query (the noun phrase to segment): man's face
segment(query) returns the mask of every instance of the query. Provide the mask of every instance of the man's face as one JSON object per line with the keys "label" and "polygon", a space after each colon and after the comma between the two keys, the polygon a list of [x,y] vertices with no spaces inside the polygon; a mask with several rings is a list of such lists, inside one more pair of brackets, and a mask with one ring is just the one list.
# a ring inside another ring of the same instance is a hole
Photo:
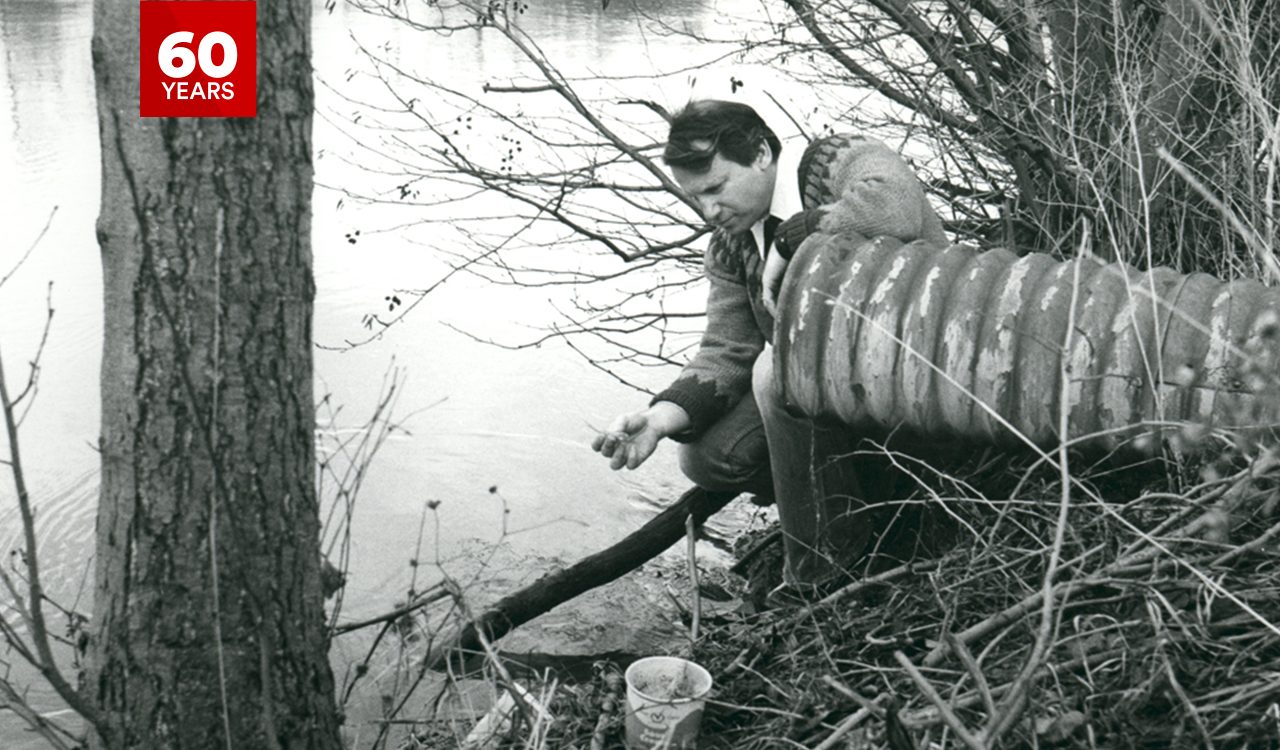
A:
{"label": "man's face", "polygon": [[[699,173],[673,167],[672,174],[681,187],[696,201],[704,218],[710,223],[732,234],[746,231],[757,221],[767,216],[771,204],[776,175],[776,163],[767,144],[763,144],[751,165],[742,165],[716,154],[707,171]],[[709,148],[711,143],[694,141],[694,148]]]}

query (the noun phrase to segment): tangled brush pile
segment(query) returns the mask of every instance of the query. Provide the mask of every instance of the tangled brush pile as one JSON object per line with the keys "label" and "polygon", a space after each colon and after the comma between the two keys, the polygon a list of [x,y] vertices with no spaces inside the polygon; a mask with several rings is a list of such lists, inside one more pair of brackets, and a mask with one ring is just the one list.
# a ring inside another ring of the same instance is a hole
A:
{"label": "tangled brush pile", "polygon": [[[894,565],[881,558],[853,582],[810,605],[791,611],[763,613],[749,628],[733,624],[708,636],[699,656],[719,678],[718,700],[704,725],[717,747],[1092,747],[1275,747],[1280,736],[1280,562],[1276,448],[1241,440],[1222,444],[1216,456],[1154,466],[1118,467],[1114,461],[1075,471],[1030,467],[971,470],[963,483],[951,476],[922,481],[913,503],[947,517],[952,533],[945,552]],[[1004,500],[972,491],[974,483],[998,488],[1004,480]],[[937,523],[925,534],[937,541]]]}

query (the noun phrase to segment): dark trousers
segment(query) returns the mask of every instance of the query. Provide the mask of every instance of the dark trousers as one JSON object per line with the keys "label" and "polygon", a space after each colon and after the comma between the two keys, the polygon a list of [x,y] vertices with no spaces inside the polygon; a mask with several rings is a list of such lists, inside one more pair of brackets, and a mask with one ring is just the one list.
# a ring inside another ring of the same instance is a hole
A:
{"label": "dark trousers", "polygon": [[753,389],[723,418],[710,428],[698,441],[680,446],[680,468],[694,483],[708,490],[735,490],[775,497],[784,539],[786,564],[785,579],[794,583],[820,583],[842,573],[843,566],[864,554],[874,527],[867,508],[854,453],[857,440],[848,427],[822,427],[787,414],[773,384],[772,348],[767,346],[753,367]]}

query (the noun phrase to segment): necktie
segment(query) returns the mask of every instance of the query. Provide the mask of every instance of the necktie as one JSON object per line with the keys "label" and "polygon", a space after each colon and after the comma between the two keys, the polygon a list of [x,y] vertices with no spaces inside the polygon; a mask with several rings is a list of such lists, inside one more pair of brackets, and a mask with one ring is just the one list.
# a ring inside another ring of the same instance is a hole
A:
{"label": "necktie", "polygon": [[763,252],[767,255],[769,249],[773,244],[777,228],[781,223],[781,219],[770,214],[767,218],[764,224],[764,245]]}

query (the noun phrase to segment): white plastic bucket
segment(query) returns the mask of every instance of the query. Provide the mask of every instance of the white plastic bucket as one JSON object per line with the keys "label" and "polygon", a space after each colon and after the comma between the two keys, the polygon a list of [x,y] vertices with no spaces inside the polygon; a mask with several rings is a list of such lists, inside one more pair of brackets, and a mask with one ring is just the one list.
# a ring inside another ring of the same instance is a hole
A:
{"label": "white plastic bucket", "polygon": [[696,663],[676,657],[656,656],[639,659],[630,665],[625,673],[628,701],[626,717],[626,741],[630,750],[666,750],[670,748],[696,748],[705,699],[712,686],[712,679],[708,671]]}

